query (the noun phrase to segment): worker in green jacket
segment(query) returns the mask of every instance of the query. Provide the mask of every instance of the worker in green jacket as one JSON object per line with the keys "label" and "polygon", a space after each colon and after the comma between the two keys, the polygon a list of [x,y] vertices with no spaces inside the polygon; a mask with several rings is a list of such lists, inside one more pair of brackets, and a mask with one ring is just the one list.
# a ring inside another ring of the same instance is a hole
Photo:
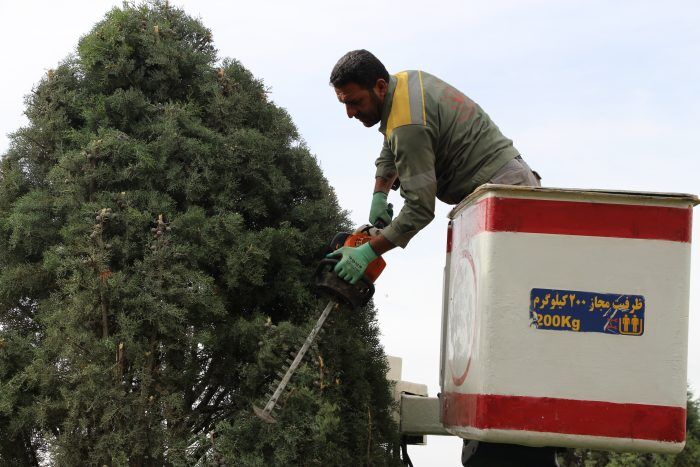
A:
{"label": "worker in green jacket", "polygon": [[[341,259],[334,269],[341,278],[353,283],[361,278],[368,264],[377,257],[397,246],[405,248],[409,241],[434,218],[435,198],[450,204],[457,204],[480,185],[486,183],[539,186],[539,176],[529,168],[513,145],[479,106],[460,91],[429,73],[413,70],[390,75],[382,63],[367,50],[355,50],[343,55],[333,69],[329,80],[350,118],[357,118],[366,128],[380,123],[379,130],[384,136],[383,146],[376,162],[375,180],[369,219],[372,224],[386,226],[378,236],[358,247],[343,247],[330,255]],[[463,451],[463,463],[470,466],[483,465],[513,465],[556,465],[553,449],[468,442]],[[405,204],[395,219],[390,205],[387,200],[390,189],[399,187]]]}
{"label": "worker in green jacket", "polygon": [[[345,107],[348,117],[358,119],[368,128],[380,122],[379,130],[385,137],[377,163],[369,220],[373,224],[381,223],[388,226],[366,246],[340,249],[335,256],[343,256],[337,267],[339,275],[353,283],[361,277],[367,265],[376,257],[397,246],[405,248],[411,238],[434,218],[435,198],[450,204],[456,204],[482,184],[489,183],[539,186],[539,178],[524,162],[510,139],[506,138],[483,110],[460,91],[434,76],[422,71],[406,71],[391,75],[377,58],[366,50],[355,50],[344,55],[334,67],[330,79],[339,100]],[[387,200],[390,189],[399,186],[405,204],[395,220]]]}

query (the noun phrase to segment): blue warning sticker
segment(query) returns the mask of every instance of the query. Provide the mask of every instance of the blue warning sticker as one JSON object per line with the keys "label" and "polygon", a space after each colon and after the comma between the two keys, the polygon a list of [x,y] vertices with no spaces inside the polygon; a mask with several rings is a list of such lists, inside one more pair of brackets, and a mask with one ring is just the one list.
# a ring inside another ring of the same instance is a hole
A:
{"label": "blue warning sticker", "polygon": [[621,335],[638,336],[644,334],[645,302],[644,297],[640,295],[632,295],[535,288],[531,290],[530,301],[530,310],[531,326],[537,329],[582,332],[596,332]]}

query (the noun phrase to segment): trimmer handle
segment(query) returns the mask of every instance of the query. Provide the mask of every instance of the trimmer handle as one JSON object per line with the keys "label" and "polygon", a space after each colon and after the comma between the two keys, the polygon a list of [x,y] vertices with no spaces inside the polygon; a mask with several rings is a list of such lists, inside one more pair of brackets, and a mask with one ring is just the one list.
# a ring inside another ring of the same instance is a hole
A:
{"label": "trimmer handle", "polygon": [[[382,219],[377,219],[373,225],[375,227],[378,229],[384,229],[389,224],[385,223]],[[393,204],[389,202],[388,206],[388,210],[390,214],[390,216],[393,216]]]}
{"label": "trimmer handle", "polygon": [[375,288],[371,280],[364,274],[357,283],[351,284],[338,276],[333,269],[339,260],[332,258],[324,258],[319,263],[315,272],[315,282],[317,287],[322,291],[343,302],[348,304],[353,308],[364,306],[371,298],[374,294]]}

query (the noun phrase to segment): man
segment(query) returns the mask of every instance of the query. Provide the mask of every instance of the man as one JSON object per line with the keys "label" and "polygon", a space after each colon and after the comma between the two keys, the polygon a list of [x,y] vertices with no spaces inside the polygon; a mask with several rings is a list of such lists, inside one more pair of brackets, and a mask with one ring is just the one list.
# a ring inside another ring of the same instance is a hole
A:
{"label": "man", "polygon": [[[343,55],[333,69],[330,79],[339,100],[345,107],[348,117],[359,119],[366,128],[380,123],[379,131],[384,135],[384,143],[378,160],[369,220],[373,225],[379,221],[387,227],[365,247],[347,248],[337,251],[343,257],[336,268],[340,276],[353,283],[359,279],[367,266],[374,258],[398,246],[405,248],[410,239],[434,218],[435,198],[450,204],[456,204],[484,183],[540,186],[538,177],[524,162],[510,140],[505,137],[480,107],[457,89],[429,74],[421,71],[407,71],[390,76],[383,64],[367,50],[356,50]],[[400,184],[404,207],[394,220],[387,201],[389,189]]]}
{"label": "man", "polygon": [[[411,238],[434,218],[435,198],[455,205],[483,183],[539,186],[539,176],[528,167],[512,144],[479,106],[458,90],[436,77],[421,71],[406,71],[390,76],[383,64],[367,50],[355,50],[343,55],[333,69],[330,78],[338,99],[344,106],[349,118],[357,118],[366,128],[380,123],[379,131],[384,135],[384,143],[376,165],[375,181],[369,219],[371,224],[386,226],[380,235],[360,247],[343,247],[330,255],[341,258],[334,270],[342,278],[354,284],[362,276],[368,264],[378,256],[398,246],[405,248]],[[552,449],[464,441],[463,464],[471,466],[482,465],[557,465]],[[405,204],[395,220],[387,200],[389,189],[399,186]]]}

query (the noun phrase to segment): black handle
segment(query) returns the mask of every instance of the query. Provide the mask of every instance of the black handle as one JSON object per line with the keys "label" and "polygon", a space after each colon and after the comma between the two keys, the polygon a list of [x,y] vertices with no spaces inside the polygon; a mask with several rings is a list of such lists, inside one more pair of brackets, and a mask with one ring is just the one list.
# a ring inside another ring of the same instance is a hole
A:
{"label": "black handle", "polygon": [[[325,266],[330,266],[329,270],[334,273],[339,279],[350,285],[353,285],[346,281],[335,274],[334,270],[335,265],[340,261],[338,259],[330,258],[323,258],[319,263],[316,269],[315,275],[317,276],[321,274]],[[372,295],[374,292],[374,283],[364,274],[358,281],[364,282],[364,285],[372,291]]]}
{"label": "black handle", "polygon": [[[389,224],[385,223],[382,219],[377,219],[373,225],[377,228],[380,229],[384,229]],[[393,216],[393,205],[394,204],[390,203],[388,205],[388,209],[390,216],[394,217]]]}
{"label": "black handle", "polygon": [[332,258],[324,258],[319,263],[315,272],[315,282],[318,289],[340,299],[354,308],[365,305],[374,294],[375,290],[374,284],[364,274],[357,283],[351,284],[338,276],[333,269],[339,260]]}
{"label": "black handle", "polygon": [[332,266],[330,269],[332,270],[335,265],[339,262],[339,260],[332,258],[326,258],[328,257],[321,259],[318,264],[315,272],[315,276],[319,276],[322,273],[325,266]]}

